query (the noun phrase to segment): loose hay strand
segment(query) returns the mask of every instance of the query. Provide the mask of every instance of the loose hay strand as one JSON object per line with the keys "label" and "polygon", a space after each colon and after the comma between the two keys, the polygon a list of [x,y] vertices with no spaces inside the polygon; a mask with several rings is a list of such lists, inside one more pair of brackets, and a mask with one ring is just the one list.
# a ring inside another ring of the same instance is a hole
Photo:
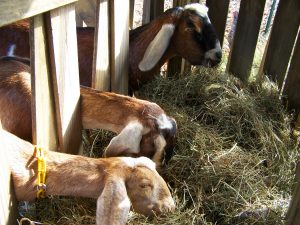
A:
{"label": "loose hay strand", "polygon": [[[295,141],[290,138],[291,128],[291,116],[286,112],[279,99],[279,95],[275,85],[267,80],[261,85],[251,84],[247,86],[240,83],[238,79],[217,70],[203,68],[195,70],[188,76],[176,78],[166,78],[158,77],[140,90],[137,97],[153,101],[162,106],[168,114],[174,117],[178,124],[178,131],[174,156],[162,174],[170,186],[175,199],[177,208],[174,213],[164,216],[150,219],[132,212],[130,213],[128,224],[170,224],[179,225],[203,224],[207,225],[222,224],[284,224],[284,218],[291,195],[296,161],[299,156],[299,150]],[[47,224],[95,224],[95,200],[71,198],[53,197],[36,204],[38,208],[44,208],[38,218]],[[101,156],[103,150],[114,134],[102,131],[92,131],[92,140],[85,142],[88,150],[85,155],[97,157]]]}

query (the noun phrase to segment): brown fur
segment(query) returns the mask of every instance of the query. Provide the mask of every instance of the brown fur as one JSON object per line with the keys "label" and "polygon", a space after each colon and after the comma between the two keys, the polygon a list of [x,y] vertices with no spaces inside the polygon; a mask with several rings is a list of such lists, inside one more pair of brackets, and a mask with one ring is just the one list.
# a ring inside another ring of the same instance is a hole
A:
{"label": "brown fur", "polygon": [[[46,191],[46,195],[76,196],[94,198],[98,198],[97,211],[97,224],[125,224],[130,205],[124,204],[124,200],[129,198],[134,210],[145,215],[152,215],[154,211],[157,214],[174,210],[175,205],[168,188],[165,182],[156,171],[147,166],[148,161],[141,163],[140,159],[124,158],[117,158],[95,159],[50,151],[45,151],[45,156],[47,168],[46,177],[46,183],[47,187]],[[24,141],[13,135],[1,129],[0,130],[0,141],[1,151],[8,151],[8,163],[11,170],[16,197],[20,201],[24,200],[27,201],[34,200],[36,195],[37,159],[34,155],[34,146],[28,142]],[[132,162],[137,163],[132,166]]]}
{"label": "brown fur", "polygon": [[[184,11],[181,7],[169,9],[159,17],[152,21],[148,24],[130,31],[129,62],[129,84],[132,89],[138,89],[142,84],[147,82],[152,79],[158,72],[160,67],[171,58],[177,55],[186,59],[195,65],[203,65],[204,55],[206,51],[214,48],[208,44],[199,43],[195,38],[195,31],[200,31],[203,27],[203,21],[191,11]],[[78,55],[79,61],[79,68],[80,82],[82,85],[91,87],[92,79],[92,68],[94,44],[94,28],[77,28]],[[12,25],[5,26],[0,28],[0,54],[6,55],[7,49],[10,44],[16,44],[16,48],[15,55],[23,57],[29,57],[29,48],[28,29],[29,23],[25,20]],[[174,24],[176,27],[173,36],[168,47],[156,65],[148,71],[141,71],[138,67],[148,46],[165,23]],[[215,32],[211,32],[212,37],[215,41],[216,37]],[[221,61],[217,60],[209,65],[216,65]],[[189,27],[188,22],[193,23],[193,28]]]}
{"label": "brown fur", "polygon": [[[118,156],[122,155],[135,156],[145,156],[153,158],[158,149],[162,147],[154,144],[155,140],[160,136],[166,139],[167,143],[166,150],[173,149],[173,145],[176,128],[176,123],[172,118],[167,118],[175,124],[171,130],[161,131],[157,125],[156,118],[165,113],[157,104],[151,102],[117,94],[108,92],[102,92],[86,87],[81,87],[81,112],[83,129],[94,129],[99,128],[112,131],[118,134],[132,121],[138,121],[143,127],[143,136],[141,140],[136,140],[140,147],[138,153],[131,154],[130,146],[123,147],[118,145],[111,146],[108,150],[108,156]],[[32,141],[32,130],[31,126],[32,122],[31,105],[30,67],[27,65],[13,59],[12,57],[8,59],[6,58],[0,58],[0,118],[3,128],[23,139],[28,141]],[[164,150],[160,150],[160,154],[155,162],[159,165],[163,159],[165,154]],[[115,148],[121,148],[121,152],[117,153]],[[121,138],[117,143],[123,143]]]}

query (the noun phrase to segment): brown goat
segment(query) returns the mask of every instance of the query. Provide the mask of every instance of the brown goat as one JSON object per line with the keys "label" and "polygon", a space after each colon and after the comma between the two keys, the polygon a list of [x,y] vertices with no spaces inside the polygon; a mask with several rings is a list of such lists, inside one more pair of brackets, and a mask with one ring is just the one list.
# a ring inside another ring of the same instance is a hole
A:
{"label": "brown goat", "polygon": [[[178,55],[186,59],[194,65],[215,66],[221,61],[222,53],[221,48],[212,24],[211,24],[207,14],[207,7],[197,3],[187,5],[183,8],[179,7],[170,9],[165,12],[159,17],[155,19],[148,24],[130,31],[129,62],[129,84],[132,89],[136,89],[144,83],[152,79],[162,65],[171,58]],[[0,28],[0,55],[7,55],[8,49],[13,48],[15,55],[23,57],[29,57],[30,52],[29,48],[28,21],[21,22]],[[92,76],[92,69],[94,42],[94,28],[77,28],[78,54],[79,62],[80,84],[87,86],[91,86]]]}
{"label": "brown goat", "polygon": [[[112,131],[119,134],[112,139],[105,152],[105,156],[146,156],[152,159],[159,165],[162,163],[163,159],[169,160],[172,154],[174,140],[176,132],[176,124],[175,120],[167,116],[161,107],[154,103],[130,97],[108,92],[102,92],[86,87],[81,87],[81,112],[83,129],[92,129],[99,128]],[[30,67],[23,63],[12,57],[1,57],[0,62],[0,118],[3,128],[23,139],[31,141],[32,135],[31,122],[31,102]]]}
{"label": "brown goat", "polygon": [[[126,223],[131,204],[134,211],[149,216],[149,215],[166,213],[175,209],[175,205],[170,192],[165,182],[155,169],[155,164],[149,159],[145,157],[135,158],[126,157],[102,158],[96,159],[80,156],[60,153],[52,151],[44,151],[46,166],[46,195],[85,197],[97,199],[96,220],[97,225],[126,224]],[[0,151],[7,151],[0,154],[6,155],[11,173],[15,194],[18,201],[30,201],[36,199],[37,187],[37,177],[38,173],[37,158],[35,152],[35,146],[5,131],[0,128]]]}

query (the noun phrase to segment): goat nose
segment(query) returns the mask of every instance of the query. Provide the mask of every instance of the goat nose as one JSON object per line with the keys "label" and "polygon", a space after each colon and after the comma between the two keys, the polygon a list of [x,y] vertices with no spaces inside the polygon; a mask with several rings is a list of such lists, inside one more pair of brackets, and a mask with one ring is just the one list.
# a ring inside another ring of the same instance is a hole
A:
{"label": "goat nose", "polygon": [[222,52],[221,51],[217,51],[215,54],[216,58],[219,60],[221,60],[222,56]]}

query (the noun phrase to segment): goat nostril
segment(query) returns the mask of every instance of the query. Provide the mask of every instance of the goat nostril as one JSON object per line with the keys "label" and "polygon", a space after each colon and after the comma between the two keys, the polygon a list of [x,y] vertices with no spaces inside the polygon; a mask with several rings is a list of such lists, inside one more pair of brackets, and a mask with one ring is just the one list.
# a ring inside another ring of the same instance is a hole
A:
{"label": "goat nostril", "polygon": [[222,52],[220,51],[219,51],[215,53],[216,58],[220,60],[221,60],[222,56]]}

